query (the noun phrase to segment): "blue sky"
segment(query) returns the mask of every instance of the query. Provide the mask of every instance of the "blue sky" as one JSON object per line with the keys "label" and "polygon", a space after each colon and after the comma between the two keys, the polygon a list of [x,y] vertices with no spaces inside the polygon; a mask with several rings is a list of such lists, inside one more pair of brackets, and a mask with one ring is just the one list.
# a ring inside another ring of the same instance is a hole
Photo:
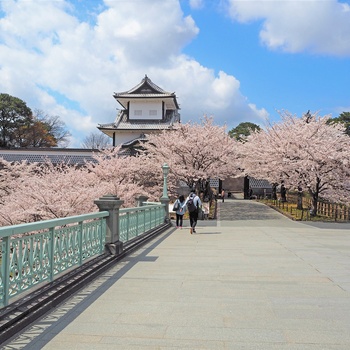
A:
{"label": "blue sky", "polygon": [[263,126],[267,121],[274,122],[279,120],[278,110],[285,110],[300,116],[308,110],[335,117],[344,111],[350,111],[350,1],[324,0],[140,0],[111,0],[107,1],[89,0],[0,0],[0,91],[21,98],[31,109],[40,109],[51,115],[59,115],[72,134],[70,147],[79,147],[85,136],[97,130],[96,125],[115,121],[117,104],[112,93],[128,90],[139,83],[146,73],[154,82],[165,90],[175,92],[181,107],[182,122],[198,122],[203,115],[213,115],[215,124],[226,125],[228,130],[242,122],[249,121]]}

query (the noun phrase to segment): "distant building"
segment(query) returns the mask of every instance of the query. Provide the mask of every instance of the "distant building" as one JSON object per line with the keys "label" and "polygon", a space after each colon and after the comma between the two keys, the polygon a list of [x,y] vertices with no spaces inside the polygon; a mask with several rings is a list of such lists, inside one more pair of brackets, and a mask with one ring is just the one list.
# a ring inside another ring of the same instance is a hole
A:
{"label": "distant building", "polygon": [[116,93],[113,96],[122,108],[119,112],[114,122],[107,124],[99,124],[98,129],[113,139],[112,146],[120,146],[125,149],[124,153],[128,153],[132,154],[133,149],[146,140],[146,134],[162,132],[164,130],[170,129],[175,125],[180,122],[179,105],[175,93],[167,92],[152,82],[146,74],[139,84],[127,91]]}

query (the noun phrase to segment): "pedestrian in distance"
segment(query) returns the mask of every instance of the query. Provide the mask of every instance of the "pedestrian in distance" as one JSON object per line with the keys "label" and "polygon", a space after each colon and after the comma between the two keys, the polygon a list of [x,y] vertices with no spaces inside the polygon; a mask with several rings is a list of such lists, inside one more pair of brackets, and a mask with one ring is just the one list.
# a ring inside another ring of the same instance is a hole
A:
{"label": "pedestrian in distance", "polygon": [[253,191],[252,187],[249,187],[248,196],[249,199],[253,199]]}
{"label": "pedestrian in distance", "polygon": [[197,224],[198,218],[198,213],[199,209],[202,205],[200,198],[196,195],[194,189],[189,195],[184,203],[181,207],[181,210],[187,209],[189,213],[190,223],[190,234],[195,233],[197,233],[195,229]]}
{"label": "pedestrian in distance", "polygon": [[223,188],[221,192],[222,202],[224,202],[225,194],[225,192]]}
{"label": "pedestrian in distance", "polygon": [[186,206],[184,211],[183,209],[182,211],[182,206],[184,205],[185,201],[185,199],[183,195],[180,195],[176,200],[174,204],[174,207],[177,208],[176,213],[176,228],[178,228],[182,229],[183,223],[183,217],[186,211]]}
{"label": "pedestrian in distance", "polygon": [[282,181],[280,192],[281,196],[281,200],[282,202],[286,202],[287,201],[286,196],[286,189],[284,184]]}

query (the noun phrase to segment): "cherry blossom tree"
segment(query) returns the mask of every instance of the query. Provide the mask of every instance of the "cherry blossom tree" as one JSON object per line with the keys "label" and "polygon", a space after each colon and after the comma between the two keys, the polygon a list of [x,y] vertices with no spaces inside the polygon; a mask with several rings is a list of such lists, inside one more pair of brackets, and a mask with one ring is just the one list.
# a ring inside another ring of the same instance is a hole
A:
{"label": "cherry blossom tree", "polygon": [[161,167],[165,162],[170,166],[169,185],[171,190],[175,189],[179,181],[186,183],[189,188],[203,189],[206,182],[211,178],[219,178],[224,179],[227,177],[235,176],[239,174],[237,158],[237,147],[238,141],[229,137],[225,127],[217,126],[213,124],[213,118],[208,117],[204,117],[200,124],[193,124],[189,123],[180,125],[171,130],[166,130],[159,134],[148,135],[148,141],[144,146],[145,150],[141,157],[141,167],[143,172],[152,172],[157,174],[157,177],[161,176]]}
{"label": "cherry blossom tree", "polygon": [[350,139],[344,132],[344,126],[337,124],[328,124],[329,116],[320,117],[317,113],[304,115],[301,119],[287,112],[281,112],[282,122],[267,126],[265,130],[254,132],[247,138],[247,142],[241,145],[242,161],[246,174],[254,177],[267,179],[272,183],[279,183],[283,180],[287,188],[302,188],[307,189],[312,198],[312,214],[316,216],[317,204],[320,197],[332,201],[350,203]]}
{"label": "cherry blossom tree", "polygon": [[97,211],[97,207],[94,203],[95,199],[107,194],[118,195],[124,202],[123,207],[135,207],[135,198],[141,195],[146,195],[152,200],[159,200],[162,189],[162,168],[156,169],[160,176],[154,176],[151,171],[144,177],[145,171],[139,171],[141,158],[135,157],[120,157],[118,148],[101,150],[93,155],[95,162],[88,162],[84,167],[79,167],[68,164],[53,164],[49,161],[42,164],[17,163],[1,162],[0,201],[0,225],[8,225],[76,215]]}
{"label": "cherry blossom tree", "polygon": [[90,175],[85,169],[63,164],[55,165],[49,162],[40,165],[36,164],[36,169],[35,173],[24,170],[21,176],[21,182],[17,185],[16,189],[7,196],[3,198],[3,203],[0,207],[0,217],[3,225],[10,225],[20,223],[63,217],[96,211],[93,204],[93,200],[96,194],[93,183],[91,182]]}
{"label": "cherry blossom tree", "polygon": [[138,171],[139,165],[136,157],[120,156],[120,147],[116,147],[112,148],[104,149],[99,152],[93,154],[93,158],[95,159],[96,163],[88,163],[86,166],[87,171],[93,175],[93,180],[96,185],[100,187],[104,195],[108,193],[118,195],[124,202],[124,206],[132,207],[135,203],[135,198],[141,195],[149,196],[149,192],[145,190],[142,182],[139,177]]}
{"label": "cherry blossom tree", "polygon": [[26,176],[30,174],[30,175],[34,174],[36,168],[33,164],[29,164],[25,161],[13,163],[7,161],[3,159],[0,159],[0,204],[3,203],[5,197],[15,191]]}
{"label": "cherry blossom tree", "polygon": [[[102,151],[94,156],[99,163],[88,163],[83,168],[67,164],[53,164],[48,161],[41,165],[37,164],[17,163],[11,164],[7,162],[3,163],[2,175],[6,175],[5,182],[1,183],[0,225],[10,225],[82,214],[97,211],[97,207],[94,203],[95,199],[107,194],[117,195],[124,200],[124,206],[132,208],[135,204],[135,197],[141,194],[146,194],[138,184],[133,182],[130,175],[134,172],[128,159],[115,157],[119,149]],[[5,192],[5,184],[9,185]]]}

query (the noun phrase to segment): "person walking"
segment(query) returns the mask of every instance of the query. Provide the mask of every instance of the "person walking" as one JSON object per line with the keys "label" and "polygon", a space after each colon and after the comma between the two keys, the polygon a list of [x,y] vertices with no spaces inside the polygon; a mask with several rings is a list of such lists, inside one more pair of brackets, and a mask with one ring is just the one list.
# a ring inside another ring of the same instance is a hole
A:
{"label": "person walking", "polygon": [[195,233],[197,233],[195,229],[197,224],[198,216],[198,211],[199,209],[202,205],[200,198],[196,195],[194,189],[189,195],[183,205],[181,206],[181,210],[185,210],[184,209],[187,205],[188,212],[189,210],[190,224],[190,234]]}
{"label": "person walking", "polygon": [[286,198],[286,189],[283,181],[282,180],[281,189],[280,187],[281,200],[282,202],[286,202],[287,201]]}
{"label": "person walking", "polygon": [[224,202],[225,194],[225,192],[223,188],[221,193],[222,201],[223,202]]}
{"label": "person walking", "polygon": [[248,197],[249,199],[253,199],[253,191],[252,187],[249,187]]}
{"label": "person walking", "polygon": [[185,201],[185,199],[183,195],[180,195],[176,201],[175,200],[174,207],[177,201],[178,202],[178,206],[177,204],[178,209],[176,211],[176,228],[178,228],[182,229],[183,223],[183,217],[186,211],[186,206],[184,211],[183,209],[182,211],[182,206],[184,205]]}

